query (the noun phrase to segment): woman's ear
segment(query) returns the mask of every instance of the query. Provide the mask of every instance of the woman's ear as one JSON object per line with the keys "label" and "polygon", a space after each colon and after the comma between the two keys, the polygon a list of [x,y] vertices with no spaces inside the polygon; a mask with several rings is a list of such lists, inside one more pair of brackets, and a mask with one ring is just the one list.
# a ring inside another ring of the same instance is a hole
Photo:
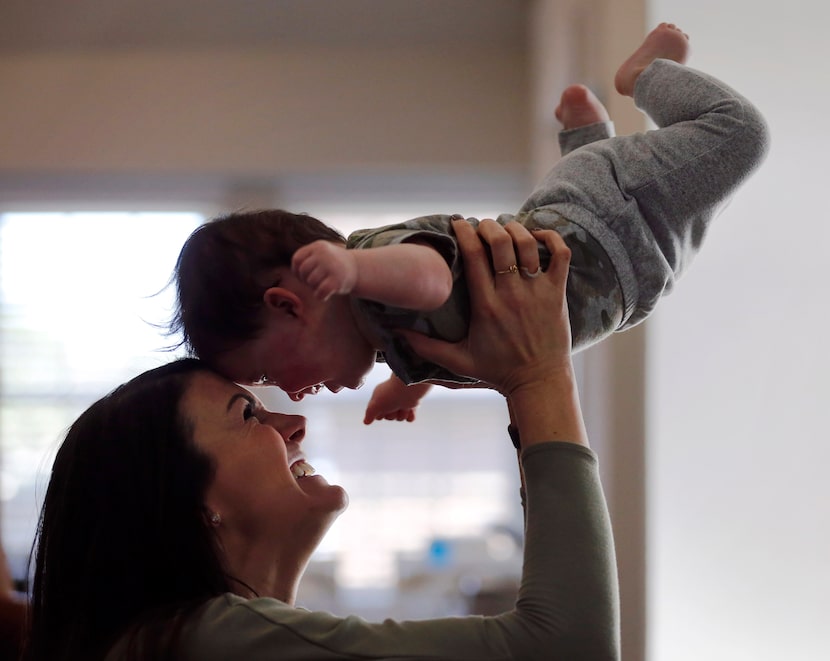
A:
{"label": "woman's ear", "polygon": [[292,317],[302,317],[304,310],[302,299],[296,294],[290,290],[283,287],[274,286],[267,289],[263,295],[263,300],[267,309],[273,313],[291,316]]}

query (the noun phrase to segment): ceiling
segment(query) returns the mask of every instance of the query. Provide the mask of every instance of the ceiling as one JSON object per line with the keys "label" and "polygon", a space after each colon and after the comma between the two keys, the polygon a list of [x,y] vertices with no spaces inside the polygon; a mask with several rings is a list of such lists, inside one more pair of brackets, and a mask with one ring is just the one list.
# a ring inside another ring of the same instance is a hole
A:
{"label": "ceiling", "polygon": [[454,43],[474,47],[520,47],[525,33],[525,21],[529,0],[168,0],[72,0],[65,2],[54,0],[0,0],[0,52],[74,51],[96,49],[132,49],[145,48],[178,49],[212,47],[309,46],[363,44],[370,43],[380,47],[421,45],[426,46]]}

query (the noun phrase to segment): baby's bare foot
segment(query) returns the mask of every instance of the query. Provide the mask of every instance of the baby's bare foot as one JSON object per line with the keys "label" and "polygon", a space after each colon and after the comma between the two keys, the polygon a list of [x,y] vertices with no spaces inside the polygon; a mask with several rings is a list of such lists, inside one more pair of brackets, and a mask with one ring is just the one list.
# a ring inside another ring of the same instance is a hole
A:
{"label": "baby's bare foot", "polygon": [[609,120],[608,112],[596,96],[584,85],[571,85],[563,91],[560,102],[555,111],[555,116],[563,125],[566,130],[580,127]]}
{"label": "baby's bare foot", "polygon": [[675,61],[682,64],[687,61],[689,50],[689,37],[675,25],[668,23],[662,23],[649,33],[643,42],[620,67],[615,77],[615,87],[619,93],[628,96],[633,96],[635,82],[642,71],[656,59],[661,58]]}

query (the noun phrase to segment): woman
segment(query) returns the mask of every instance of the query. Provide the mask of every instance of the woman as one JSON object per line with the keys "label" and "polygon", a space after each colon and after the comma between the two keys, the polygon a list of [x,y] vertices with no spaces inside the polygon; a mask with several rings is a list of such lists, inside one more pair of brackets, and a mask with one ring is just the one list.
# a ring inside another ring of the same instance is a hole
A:
{"label": "woman", "polygon": [[[344,491],[316,475],[304,459],[305,419],[266,411],[251,394],[190,359],[144,373],[95,404],[74,423],[55,460],[41,518],[32,606],[33,622],[27,658],[40,660],[213,659],[619,659],[618,601],[612,537],[594,455],[588,448],[570,357],[570,334],[564,292],[570,254],[559,235],[549,231],[532,235],[519,226],[483,221],[477,231],[492,252],[492,265],[474,229],[461,227],[458,237],[471,287],[474,313],[468,338],[457,346],[415,335],[408,336],[416,348],[449,368],[489,382],[507,398],[516,438],[521,438],[521,471],[526,491],[525,567],[516,608],[498,616],[373,623],[294,607],[296,590],[310,556],[348,500]],[[545,276],[529,280],[510,267],[516,263],[534,273],[539,266],[536,238],[543,240],[553,257]]]}

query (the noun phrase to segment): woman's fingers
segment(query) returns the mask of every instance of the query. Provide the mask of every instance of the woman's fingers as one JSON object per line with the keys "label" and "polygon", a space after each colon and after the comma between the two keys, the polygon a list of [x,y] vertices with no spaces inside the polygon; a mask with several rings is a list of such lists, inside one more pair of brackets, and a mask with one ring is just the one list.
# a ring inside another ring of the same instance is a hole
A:
{"label": "woman's fingers", "polygon": [[511,237],[513,241],[514,249],[517,260],[517,266],[520,274],[524,277],[535,278],[540,274],[539,244],[535,236],[522,225],[516,222],[510,222],[503,227]]}
{"label": "woman's fingers", "polygon": [[571,251],[560,234],[552,230],[539,230],[534,232],[535,239],[544,243],[551,255],[551,260],[547,272],[548,278],[555,281],[563,287],[566,285],[567,277],[567,272],[569,268],[571,256]]}
{"label": "woman's fingers", "polygon": [[476,301],[486,298],[488,291],[492,291],[492,269],[490,261],[487,257],[484,245],[479,238],[476,229],[465,220],[453,220],[453,228],[459,247],[459,251],[462,256],[466,278],[472,304],[476,305]]}
{"label": "woman's fingers", "polygon": [[538,298],[539,305],[547,307],[552,314],[550,338],[555,341],[561,350],[570,350],[572,341],[567,304],[566,290],[570,264],[571,252],[561,235],[552,230],[534,232],[535,237],[544,244],[551,256],[550,263],[547,269],[538,280],[532,280],[527,284],[532,284]]}
{"label": "woman's fingers", "polygon": [[538,243],[534,235],[522,225],[514,221],[510,222],[503,226],[491,219],[484,219],[479,226],[479,233],[491,248],[494,279],[500,285],[514,286],[518,284],[514,278],[508,277],[519,275],[524,278],[534,278],[541,275]]}
{"label": "woman's fingers", "polygon": [[518,269],[512,236],[506,232],[504,227],[492,219],[484,219],[479,222],[478,233],[490,248],[493,272],[495,276],[511,276],[518,275]]}

